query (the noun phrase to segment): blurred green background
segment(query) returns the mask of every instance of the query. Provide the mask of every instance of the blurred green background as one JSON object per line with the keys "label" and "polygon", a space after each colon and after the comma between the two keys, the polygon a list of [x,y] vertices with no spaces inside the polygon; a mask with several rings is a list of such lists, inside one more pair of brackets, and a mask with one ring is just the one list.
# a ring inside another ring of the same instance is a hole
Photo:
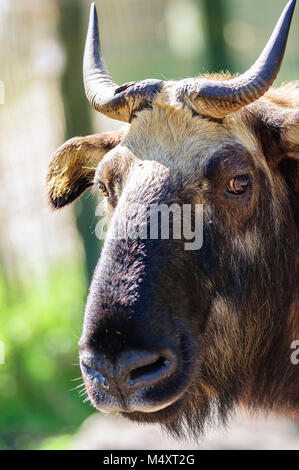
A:
{"label": "blurred green background", "polygon": [[[73,206],[53,214],[48,210],[45,177],[49,160],[55,149],[70,137],[116,128],[119,123],[100,116],[91,110],[84,95],[81,68],[90,1],[85,0],[0,0],[0,78],[5,84],[5,103],[0,106],[0,340],[4,346],[5,363],[0,365],[0,449],[68,449],[81,423],[94,411],[75,387],[81,384],[77,350],[89,280],[100,252],[100,245],[94,234],[96,201],[88,193]],[[120,83],[143,78],[175,79],[220,70],[243,71],[251,65],[265,44],[286,2],[282,0],[97,0],[104,56],[114,80]],[[296,80],[299,74],[298,51],[299,12],[296,11],[283,68],[276,82]]]}

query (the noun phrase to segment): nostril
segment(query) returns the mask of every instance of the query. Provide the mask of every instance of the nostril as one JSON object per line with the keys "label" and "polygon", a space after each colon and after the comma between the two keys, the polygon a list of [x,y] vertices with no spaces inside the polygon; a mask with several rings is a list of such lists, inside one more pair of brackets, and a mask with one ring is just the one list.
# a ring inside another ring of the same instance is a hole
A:
{"label": "nostril", "polygon": [[156,352],[141,350],[127,350],[118,355],[114,360],[108,359],[106,355],[92,354],[94,355],[87,354],[81,355],[80,361],[84,379],[93,387],[100,389],[111,394],[118,394],[120,389],[124,395],[132,393],[138,389],[151,386],[169,377],[176,371],[178,364],[178,357],[175,351],[164,347],[162,351]]}
{"label": "nostril", "polygon": [[139,382],[144,381],[149,381],[157,378],[163,374],[167,370],[170,365],[170,361],[167,359],[160,356],[157,360],[149,364],[144,365],[133,370],[130,373],[129,382],[131,386]]}
{"label": "nostril", "polygon": [[87,373],[98,383],[105,389],[108,390],[109,388],[109,384],[106,378],[97,370],[89,366],[84,362],[82,360],[82,364]]}

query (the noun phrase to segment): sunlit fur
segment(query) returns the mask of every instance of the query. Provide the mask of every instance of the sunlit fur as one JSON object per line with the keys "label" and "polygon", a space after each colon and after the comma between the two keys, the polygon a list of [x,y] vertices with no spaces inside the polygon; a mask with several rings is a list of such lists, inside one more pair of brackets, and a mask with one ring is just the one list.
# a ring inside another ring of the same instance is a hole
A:
{"label": "sunlit fur", "polygon": [[[276,89],[272,89],[256,102],[219,121],[200,116],[176,101],[171,86],[165,88],[156,96],[151,108],[141,111],[117,137],[111,132],[111,149],[98,166],[104,152],[110,149],[99,138],[86,161],[90,167],[86,171],[85,154],[75,160],[73,148],[59,149],[49,170],[49,195],[52,206],[59,207],[71,201],[91,185],[91,175],[96,186],[100,180],[118,189],[112,205],[108,200],[112,232],[119,217],[128,211],[138,219],[138,202],[204,203],[204,246],[199,252],[187,253],[177,244],[164,244],[158,257],[156,248],[144,246],[144,259],[140,258],[140,246],[121,247],[106,241],[91,287],[84,325],[85,337],[89,335],[105,344],[102,328],[105,323],[117,326],[125,337],[137,331],[133,323],[121,323],[125,311],[118,315],[117,305],[134,310],[144,292],[150,292],[151,298],[144,306],[147,332],[156,331],[158,323],[171,325],[163,333],[179,337],[183,324],[197,345],[193,374],[184,393],[174,405],[154,413],[132,413],[125,416],[138,421],[159,422],[174,434],[192,433],[196,435],[217,418],[224,422],[237,404],[251,410],[270,411],[298,418],[299,408],[299,367],[291,363],[291,342],[299,337],[298,286],[298,219],[299,91],[292,83]],[[231,177],[249,172],[254,183],[251,192],[241,200],[224,196],[226,185]],[[117,347],[118,336],[113,334],[108,339],[111,347]],[[87,389],[92,401],[97,392],[87,383]],[[168,317],[160,312],[167,304]],[[76,178],[69,164],[74,161]],[[151,276],[148,266],[153,266]]]}

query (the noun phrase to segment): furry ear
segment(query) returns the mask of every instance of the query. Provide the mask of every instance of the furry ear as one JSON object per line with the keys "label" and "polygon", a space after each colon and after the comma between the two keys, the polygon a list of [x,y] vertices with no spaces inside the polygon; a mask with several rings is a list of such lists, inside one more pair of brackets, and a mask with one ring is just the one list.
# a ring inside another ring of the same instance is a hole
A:
{"label": "furry ear", "polygon": [[299,89],[294,83],[289,83],[277,88],[273,88],[262,98],[252,105],[248,107],[251,115],[249,119],[253,125],[254,131],[262,147],[263,152],[269,163],[276,165],[280,163],[283,159],[288,158],[299,160]]}
{"label": "furry ear", "polygon": [[287,156],[296,160],[299,161],[299,108],[293,111],[288,112],[288,117],[284,125],[282,136],[282,140],[283,146],[286,151],[286,156]]}
{"label": "furry ear", "polygon": [[294,83],[288,83],[276,89],[272,89],[270,96],[275,107],[272,112],[274,114],[275,118],[280,124],[280,137],[281,159],[289,157],[298,161],[299,159],[299,87]]}
{"label": "furry ear", "polygon": [[61,146],[55,153],[49,165],[47,177],[48,194],[49,204],[52,209],[58,209],[73,201],[83,193],[88,187],[92,186],[95,172],[98,164],[106,153],[120,143],[125,133],[125,129],[107,133],[97,134],[84,137],[76,137],[71,139]]}
{"label": "furry ear", "polygon": [[274,167],[281,173],[289,189],[290,193],[295,209],[295,213],[298,214],[298,204],[299,188],[299,89],[294,83],[289,83],[277,88],[270,89],[266,95],[251,106],[249,113],[249,122],[251,122],[254,132],[270,167]]}

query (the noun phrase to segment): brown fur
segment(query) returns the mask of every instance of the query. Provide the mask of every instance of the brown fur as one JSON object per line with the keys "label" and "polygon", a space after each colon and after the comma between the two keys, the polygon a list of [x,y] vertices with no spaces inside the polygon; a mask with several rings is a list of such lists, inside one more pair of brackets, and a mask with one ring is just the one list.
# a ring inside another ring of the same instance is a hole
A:
{"label": "brown fur", "polygon": [[[128,215],[127,224],[138,225],[140,221],[139,204],[162,203],[203,203],[205,208],[205,231],[203,248],[196,253],[186,253],[179,242],[115,242],[112,237],[106,242],[91,287],[87,305],[81,347],[89,347],[99,353],[113,356],[124,344],[128,347],[139,339],[149,346],[162,334],[173,339],[177,348],[182,335],[187,343],[188,363],[193,364],[193,372],[188,374],[188,386],[178,390],[176,401],[166,408],[150,413],[125,413],[129,418],[143,422],[158,421],[175,433],[183,432],[185,423],[196,433],[212,418],[215,408],[223,422],[235,405],[241,405],[251,410],[271,411],[294,417],[299,414],[299,367],[291,363],[291,341],[299,339],[298,288],[299,122],[299,90],[292,84],[272,89],[256,102],[226,117],[220,122],[208,120],[177,101],[170,83],[164,86],[154,99],[151,108],[139,112],[128,127],[121,134],[72,139],[58,150],[50,166],[48,180],[51,205],[58,208],[71,201],[92,184],[104,183],[112,195],[106,202],[111,214],[111,235],[116,230],[118,221]],[[253,188],[240,199],[228,196],[224,189],[233,176],[251,174]],[[93,404],[101,410],[104,405],[114,409],[120,409],[117,395],[104,398],[86,378],[87,387]]]}
{"label": "brown fur", "polygon": [[124,130],[120,130],[113,133],[107,133],[92,135],[84,137],[76,137],[69,140],[56,151],[49,166],[47,177],[49,204],[52,209],[63,207],[67,203],[71,202],[81,194],[82,192],[93,184],[94,174],[98,164],[106,153],[120,143],[124,134]]}

